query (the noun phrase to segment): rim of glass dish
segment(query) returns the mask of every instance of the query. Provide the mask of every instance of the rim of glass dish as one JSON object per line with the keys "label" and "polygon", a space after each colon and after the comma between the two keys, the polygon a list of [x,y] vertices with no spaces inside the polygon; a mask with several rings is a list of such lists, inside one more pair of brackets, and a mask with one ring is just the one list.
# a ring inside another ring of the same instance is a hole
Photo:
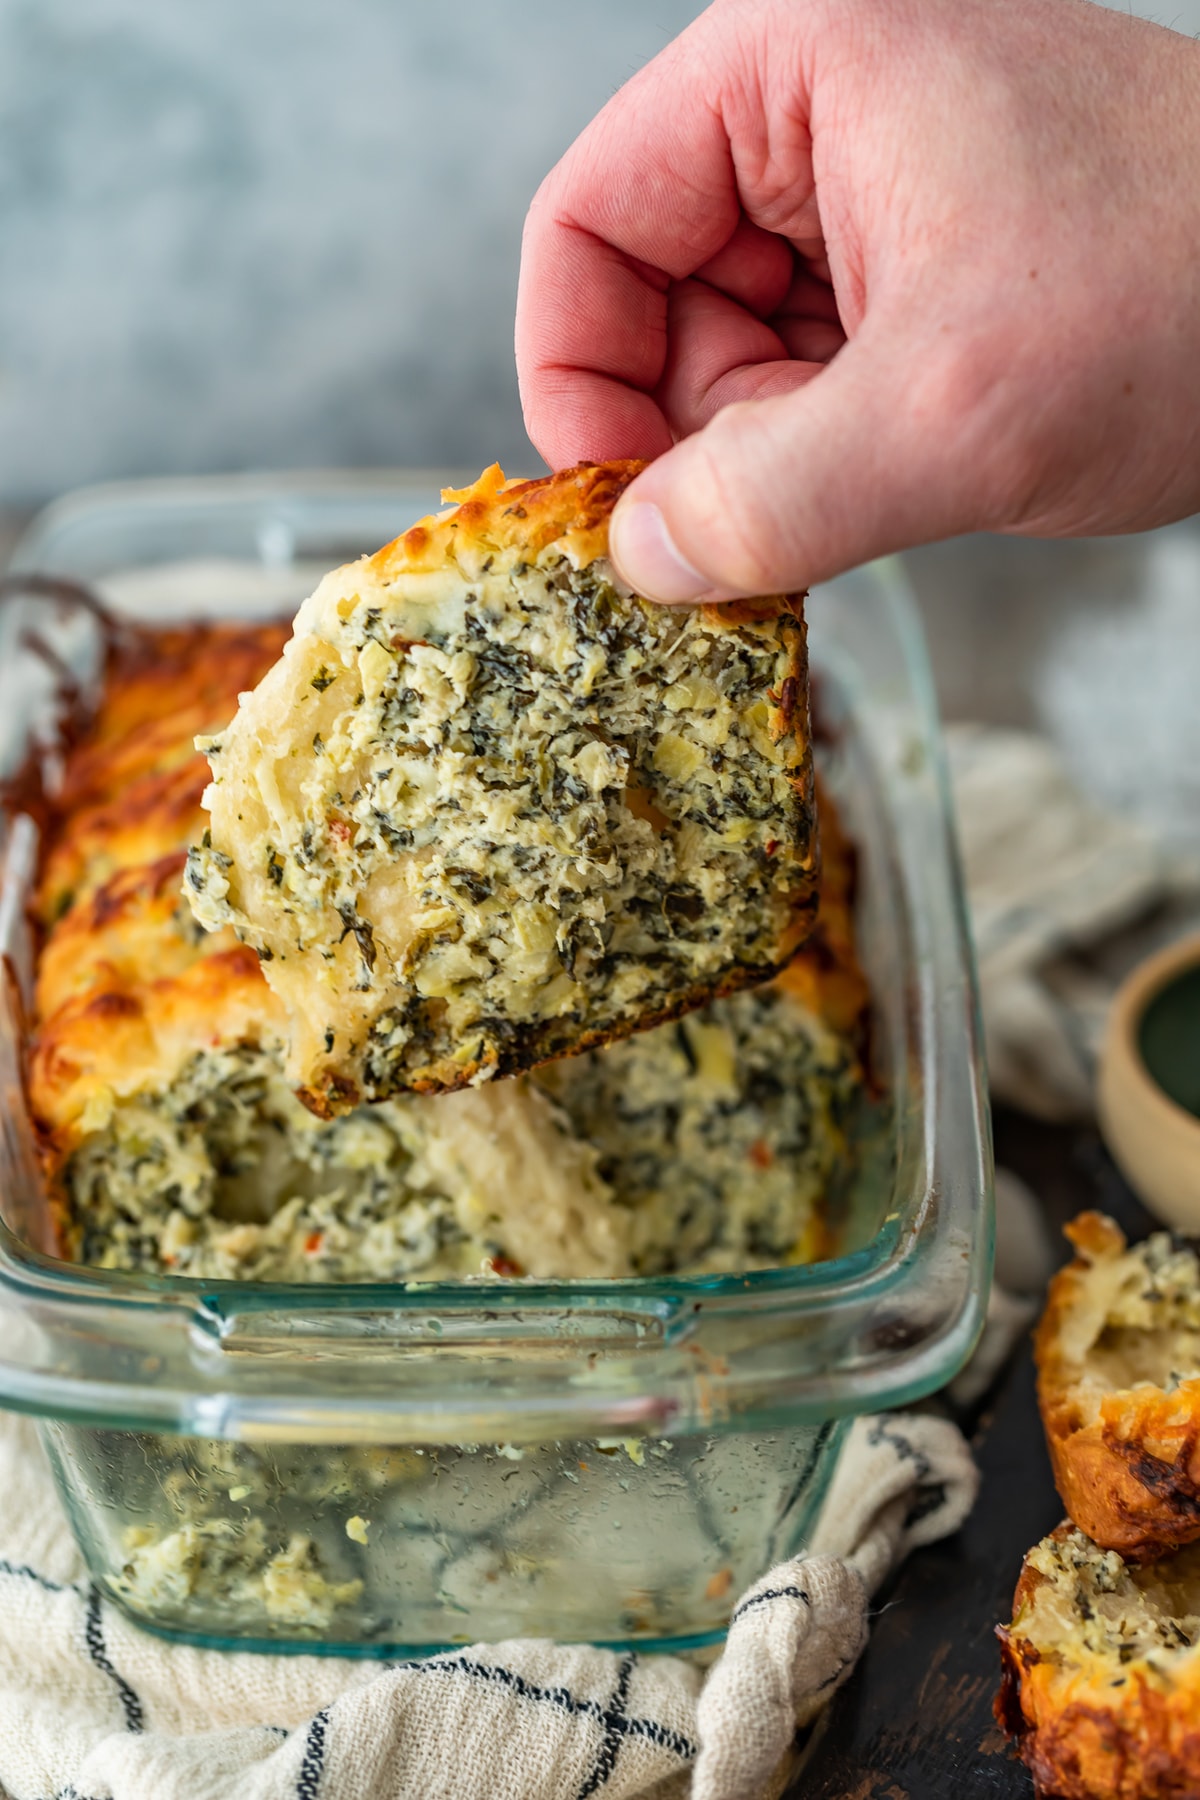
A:
{"label": "rim of glass dish", "polygon": [[[948,1247],[930,1236],[930,1215],[945,1205],[945,1195],[893,1195],[893,1207],[869,1243],[830,1261],[746,1273],[552,1282],[520,1280],[338,1284],[248,1283],[86,1269],[43,1254],[19,1240],[0,1222],[0,1303],[24,1300],[93,1315],[144,1314],[148,1303],[189,1318],[192,1329],[220,1344],[231,1322],[273,1314],[336,1319],[371,1313],[513,1320],[557,1313],[631,1316],[658,1327],[639,1360],[682,1348],[714,1319],[820,1318],[864,1303],[898,1299],[923,1257],[967,1257],[976,1267],[959,1281],[960,1302],[941,1333],[916,1349],[899,1344],[835,1393],[841,1370],[833,1364],[819,1400],[779,1402],[785,1417],[798,1419],[900,1403],[938,1386],[965,1355],[980,1330],[991,1234],[985,1217],[963,1244]],[[13,570],[53,569],[53,540],[98,513],[162,511],[183,506],[214,512],[233,505],[375,503],[388,494],[424,490],[456,476],[409,470],[240,476],[108,484],[57,500],[32,523],[13,556]],[[895,561],[876,569],[892,620],[934,787],[940,870],[954,944],[933,947],[935,963],[948,959],[961,978],[976,1156],[975,1185],[985,1201],[990,1190],[990,1138],[980,1060],[978,998],[933,687],[920,625]],[[27,1370],[28,1380],[0,1351],[0,1381],[7,1403],[30,1411],[158,1430],[194,1426],[196,1405],[173,1405],[164,1389],[158,1406],[129,1409],[129,1386]],[[222,1436],[271,1423],[272,1395],[228,1393],[224,1421],[215,1419],[217,1395],[198,1382],[177,1400],[195,1402]],[[919,1164],[936,1169],[936,1106],[940,1076],[927,1056],[923,1113],[902,1129],[921,1131],[926,1154]],[[349,1396],[310,1393],[306,1413],[345,1411]],[[919,1039],[931,1043],[928,994],[923,992]],[[920,920],[905,922],[913,952],[919,956]],[[382,1394],[362,1397],[377,1422]],[[615,1411],[629,1428],[628,1388]],[[772,1416],[770,1403],[750,1408],[756,1420]],[[897,1179],[908,1161],[899,1142]],[[228,1369],[228,1387],[236,1390],[238,1370]],[[444,1347],[431,1335],[425,1348]],[[283,1409],[294,1411],[294,1390]]]}

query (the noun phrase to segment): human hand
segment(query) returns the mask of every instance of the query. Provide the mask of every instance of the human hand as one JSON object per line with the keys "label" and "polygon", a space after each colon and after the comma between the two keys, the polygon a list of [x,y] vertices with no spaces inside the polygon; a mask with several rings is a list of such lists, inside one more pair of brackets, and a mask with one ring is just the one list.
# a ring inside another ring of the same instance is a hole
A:
{"label": "human hand", "polygon": [[620,501],[610,534],[615,561],[636,588],[668,602],[797,589],[881,553],[974,529],[1056,536],[1143,529],[1200,509],[1200,49],[1188,38],[1073,0],[719,0],[605,106],[542,185],[527,220],[517,316],[517,358],[528,431],[550,466],[622,456],[658,458]]}

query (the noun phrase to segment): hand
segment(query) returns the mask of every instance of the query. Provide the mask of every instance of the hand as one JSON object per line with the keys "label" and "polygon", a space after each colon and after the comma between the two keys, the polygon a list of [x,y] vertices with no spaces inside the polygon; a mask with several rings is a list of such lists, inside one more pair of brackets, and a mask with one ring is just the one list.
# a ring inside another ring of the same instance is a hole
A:
{"label": "hand", "polygon": [[797,589],[883,552],[977,528],[1059,536],[1144,529],[1200,509],[1200,49],[1189,38],[1074,0],[719,0],[605,106],[542,186],[527,217],[517,317],[517,357],[528,431],[551,466],[624,455],[658,458],[623,497],[612,522],[613,556],[631,585],[668,602]]}

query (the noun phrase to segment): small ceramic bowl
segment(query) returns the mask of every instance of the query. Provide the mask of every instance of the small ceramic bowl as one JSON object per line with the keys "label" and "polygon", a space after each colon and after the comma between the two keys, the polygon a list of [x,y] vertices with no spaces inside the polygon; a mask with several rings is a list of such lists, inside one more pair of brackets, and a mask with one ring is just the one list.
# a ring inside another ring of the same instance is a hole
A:
{"label": "small ceramic bowl", "polygon": [[1099,1121],[1106,1143],[1123,1174],[1147,1206],[1168,1225],[1185,1232],[1200,1233],[1200,934],[1191,935],[1169,946],[1139,966],[1124,982],[1114,999],[1101,1056],[1097,1097]]}

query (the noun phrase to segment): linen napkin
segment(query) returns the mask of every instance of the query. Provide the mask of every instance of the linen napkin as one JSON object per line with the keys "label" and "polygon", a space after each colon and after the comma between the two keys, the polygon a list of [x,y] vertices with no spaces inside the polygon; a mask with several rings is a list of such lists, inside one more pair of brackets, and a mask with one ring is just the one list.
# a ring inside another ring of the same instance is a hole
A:
{"label": "linen napkin", "polygon": [[1093,1113],[1093,1075],[1114,988],[1137,960],[1182,931],[1200,925],[1200,870],[1194,857],[1148,826],[1114,809],[1103,809],[1081,793],[1054,744],[1035,734],[961,723],[946,729],[949,761],[979,974],[992,1097],[1052,1122],[1088,1119]]}
{"label": "linen napkin", "polygon": [[0,1785],[7,1800],[583,1800],[756,1800],[781,1794],[793,1770],[796,1727],[813,1716],[849,1673],[866,1640],[869,1596],[907,1551],[956,1530],[973,1504],[978,1478],[962,1434],[945,1418],[904,1414],[858,1419],[851,1428],[808,1551],[766,1573],[738,1602],[723,1655],[706,1673],[684,1659],[518,1639],[395,1664],[209,1651],[164,1642],[130,1625],[90,1581],[64,1518],[32,1424],[0,1414]]}

